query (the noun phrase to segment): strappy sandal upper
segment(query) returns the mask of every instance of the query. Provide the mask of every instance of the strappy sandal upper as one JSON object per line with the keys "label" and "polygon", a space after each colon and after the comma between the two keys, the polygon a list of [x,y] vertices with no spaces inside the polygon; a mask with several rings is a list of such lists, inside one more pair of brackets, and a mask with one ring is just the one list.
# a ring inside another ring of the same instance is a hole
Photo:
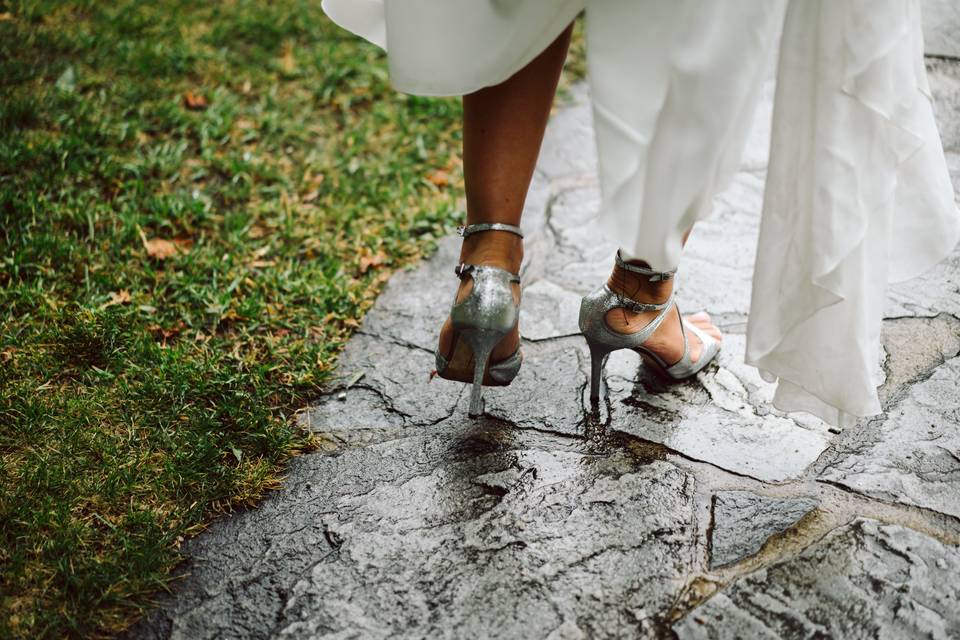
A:
{"label": "strappy sandal upper", "polygon": [[[681,331],[684,343],[683,356],[671,365],[643,345],[663,323],[671,309],[676,307],[675,291],[662,303],[640,303],[615,292],[605,283],[601,288],[583,298],[580,311],[580,328],[590,347],[592,359],[591,388],[591,398],[598,398],[603,366],[609,353],[621,349],[631,349],[645,356],[664,375],[674,380],[681,380],[692,376],[704,368],[719,352],[720,342],[681,318]],[[648,324],[635,333],[625,334],[613,330],[607,325],[606,318],[609,312],[620,307],[636,313],[655,311],[659,312]],[[626,262],[618,251],[616,257],[616,265],[625,270],[646,277],[651,283],[675,278],[676,270],[658,271]],[[696,362],[692,361],[687,329],[701,341],[702,347],[701,353]]]}
{"label": "strappy sandal upper", "polygon": [[[454,302],[449,315],[455,334],[453,349],[449,358],[435,351],[437,374],[447,378],[453,362],[462,369],[467,363],[463,361],[469,356],[473,369],[473,383],[470,406],[470,415],[479,415],[482,411],[482,384],[509,384],[518,373],[522,359],[519,347],[511,356],[495,363],[489,363],[490,354],[495,346],[516,326],[519,316],[519,306],[514,297],[512,285],[521,283],[518,275],[499,267],[462,263],[455,267],[454,272],[462,280],[468,277],[473,281],[472,289],[463,300]],[[523,239],[523,234],[518,226],[500,223],[479,223],[459,228],[457,233],[464,238],[482,231],[502,231],[512,233]],[[462,339],[470,349],[468,354],[458,342]]]}

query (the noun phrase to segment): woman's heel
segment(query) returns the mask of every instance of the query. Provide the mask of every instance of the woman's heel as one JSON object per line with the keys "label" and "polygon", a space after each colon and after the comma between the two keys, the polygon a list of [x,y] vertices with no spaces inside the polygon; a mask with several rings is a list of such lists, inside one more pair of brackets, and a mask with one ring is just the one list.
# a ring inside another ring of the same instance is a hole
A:
{"label": "woman's heel", "polygon": [[468,413],[469,417],[477,417],[482,415],[484,411],[484,406],[482,394],[484,378],[490,356],[495,346],[507,335],[497,331],[474,329],[463,331],[462,335],[470,347],[473,354],[474,364],[474,372]]}
{"label": "woman's heel", "polygon": [[590,401],[598,400],[601,396],[601,389],[603,382],[603,371],[608,357],[612,349],[607,345],[587,339],[588,346],[590,350],[591,360],[590,393]]}
{"label": "woman's heel", "polygon": [[[443,378],[472,383],[469,410],[469,416],[475,417],[483,414],[482,388],[485,382],[490,385],[504,386],[510,383],[518,373],[522,359],[519,345],[513,354],[494,363],[490,363],[490,356],[496,345],[516,329],[519,316],[519,302],[514,293],[515,287],[520,284],[520,276],[495,266],[468,264],[459,264],[454,271],[461,280],[469,278],[474,282],[470,292],[460,301],[455,300],[450,312],[450,321],[454,334],[452,349],[448,355],[436,352],[436,374]],[[476,223],[460,229],[460,235],[465,238],[475,233],[489,231],[498,231],[511,233],[522,238],[520,227],[499,223]],[[474,365],[472,379],[470,373],[470,362]]]}

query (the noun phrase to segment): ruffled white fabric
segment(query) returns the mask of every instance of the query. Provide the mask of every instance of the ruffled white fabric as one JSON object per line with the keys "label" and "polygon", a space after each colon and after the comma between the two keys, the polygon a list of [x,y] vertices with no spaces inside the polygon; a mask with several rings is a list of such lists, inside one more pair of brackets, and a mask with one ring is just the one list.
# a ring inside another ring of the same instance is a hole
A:
{"label": "ruffled white fabric", "polygon": [[334,22],[387,50],[391,84],[400,91],[419,95],[436,96],[462,95],[502,82],[521,69],[541,52],[569,25],[584,6],[584,0],[406,0],[399,2],[380,0],[322,0],[322,8]]}
{"label": "ruffled white fabric", "polygon": [[588,63],[604,203],[600,223],[626,252],[665,270],[678,264],[681,234],[711,211],[712,199],[735,173],[770,55],[782,30],[770,160],[748,329],[747,360],[779,383],[773,404],[784,410],[806,410],[838,426],[880,411],[876,390],[882,311],[887,281],[912,277],[945,257],[960,239],[960,224],[927,89],[918,0],[673,0],[669,2],[620,0],[323,0],[323,8],[334,21],[388,50],[391,81],[401,91],[424,95],[459,95],[502,82],[536,56],[586,7]]}
{"label": "ruffled white fabric", "polygon": [[763,370],[768,379],[780,378],[773,404],[784,410],[807,410],[834,424],[845,425],[862,416],[880,413],[877,390],[881,322],[887,282],[914,277],[943,258],[957,244],[960,229],[952,188],[931,107],[924,64],[920,12],[917,2],[906,0],[803,0],[790,3],[781,44],[771,150],[748,330],[747,362]]}

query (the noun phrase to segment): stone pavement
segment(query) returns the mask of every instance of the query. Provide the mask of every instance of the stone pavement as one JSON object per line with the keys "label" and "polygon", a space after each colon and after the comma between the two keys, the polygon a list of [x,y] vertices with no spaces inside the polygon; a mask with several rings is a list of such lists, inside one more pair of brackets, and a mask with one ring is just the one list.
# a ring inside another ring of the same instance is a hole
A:
{"label": "stone pavement", "polygon": [[[773,388],[743,363],[745,322],[764,177],[771,97],[768,90],[736,182],[718,198],[717,217],[696,227],[681,267],[680,308],[709,310],[727,334],[720,360],[691,383],[666,387],[645,373],[636,354],[617,352],[608,365],[609,400],[593,409],[586,397],[588,354],[575,326],[580,296],[607,277],[614,248],[597,244],[592,227],[598,204],[589,106],[582,87],[552,119],[523,220],[528,236],[521,323],[526,362],[512,386],[489,390],[485,417],[468,419],[464,385],[430,378],[435,337],[452,299],[458,238],[445,239],[434,257],[394,277],[340,360],[341,385],[301,414],[302,423],[322,438],[322,451],[293,460],[287,482],[258,508],[218,522],[188,546],[187,574],[161,608],[130,633],[139,638],[822,638],[960,638],[960,250],[920,279],[893,287],[885,327],[884,414],[841,433],[806,415],[782,414],[768,404]],[[960,62],[931,61],[931,76],[950,160],[960,176]]]}

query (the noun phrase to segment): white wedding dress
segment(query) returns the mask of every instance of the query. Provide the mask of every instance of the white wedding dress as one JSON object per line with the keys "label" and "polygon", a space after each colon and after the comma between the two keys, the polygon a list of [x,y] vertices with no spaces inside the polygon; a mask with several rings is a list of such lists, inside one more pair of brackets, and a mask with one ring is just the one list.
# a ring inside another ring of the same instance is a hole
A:
{"label": "white wedding dress", "polygon": [[911,278],[944,258],[960,240],[960,221],[930,101],[924,64],[919,0],[508,0],[323,0],[323,8],[336,23],[387,49],[391,81],[398,90],[421,95],[461,95],[505,80],[539,54],[585,8],[588,63],[603,199],[601,224],[627,254],[645,259],[656,269],[670,269],[679,263],[682,234],[710,212],[713,198],[735,174],[771,54],[780,46],[773,131],[748,330],[747,361],[779,383],[773,404],[784,411],[806,410],[837,426],[881,411],[877,395],[880,329],[887,282]]}

